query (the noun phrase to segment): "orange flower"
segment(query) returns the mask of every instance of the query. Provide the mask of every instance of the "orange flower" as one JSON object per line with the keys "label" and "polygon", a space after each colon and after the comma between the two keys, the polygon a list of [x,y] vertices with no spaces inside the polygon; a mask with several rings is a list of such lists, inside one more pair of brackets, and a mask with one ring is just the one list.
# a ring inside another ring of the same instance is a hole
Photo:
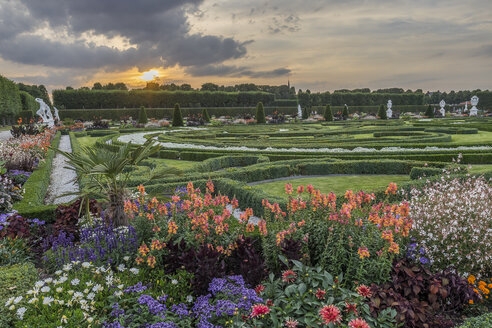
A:
{"label": "orange flower", "polygon": [[359,257],[362,259],[366,257],[369,257],[370,255],[369,251],[368,251],[367,247],[359,247],[358,252]]}
{"label": "orange flower", "polygon": [[285,190],[286,194],[291,195],[293,191],[293,189],[292,184],[285,184]]}
{"label": "orange flower", "polygon": [[468,277],[468,281],[470,284],[474,284],[476,280],[475,276],[471,275]]}
{"label": "orange flower", "polygon": [[177,232],[178,227],[174,221],[170,221],[168,224],[168,234],[171,235],[176,234]]}
{"label": "orange flower", "polygon": [[142,256],[146,256],[146,255],[149,251],[149,250],[148,246],[144,243],[139,247],[139,252]]}
{"label": "orange flower", "polygon": [[394,194],[392,195],[396,194],[397,188],[397,184],[395,183],[390,183],[388,187],[385,192],[385,194]]}
{"label": "orange flower", "polygon": [[149,256],[147,259],[147,264],[152,268],[154,268],[156,261],[154,256]]}

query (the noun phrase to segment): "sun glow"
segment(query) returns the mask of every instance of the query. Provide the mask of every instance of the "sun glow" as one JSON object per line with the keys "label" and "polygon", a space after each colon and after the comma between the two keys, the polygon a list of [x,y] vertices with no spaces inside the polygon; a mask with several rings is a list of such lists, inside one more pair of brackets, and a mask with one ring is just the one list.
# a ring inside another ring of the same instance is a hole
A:
{"label": "sun glow", "polygon": [[141,77],[140,75],[140,79],[144,80],[145,81],[151,81],[158,77],[159,77],[159,71],[155,70],[150,70],[148,71],[143,73]]}

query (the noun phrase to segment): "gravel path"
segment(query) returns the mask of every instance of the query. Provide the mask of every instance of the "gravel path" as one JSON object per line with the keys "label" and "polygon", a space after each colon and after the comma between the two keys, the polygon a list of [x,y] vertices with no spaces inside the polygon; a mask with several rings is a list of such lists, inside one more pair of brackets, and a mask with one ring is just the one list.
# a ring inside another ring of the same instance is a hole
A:
{"label": "gravel path", "polygon": [[[307,175],[295,176],[283,177],[274,179],[270,179],[259,181],[253,182],[246,184],[249,186],[253,186],[261,184],[273,182],[278,181],[291,180],[296,179],[313,178],[326,177],[347,176],[352,176],[357,174],[331,174],[329,175]],[[369,174],[372,175],[387,175],[385,174]]]}
{"label": "gravel path", "polygon": [[0,141],[6,141],[13,136],[11,134],[10,131],[11,130],[6,130],[8,131],[0,131]]}
{"label": "gravel path", "polygon": [[[59,197],[65,193],[79,191],[78,183],[73,181],[76,177],[75,171],[65,168],[66,164],[66,158],[60,154],[56,154],[52,166],[50,186],[49,187],[45,199],[45,204],[58,204],[70,202],[77,197],[74,195],[70,195]],[[60,140],[59,149],[66,152],[71,152],[71,145],[69,135],[63,135]]]}

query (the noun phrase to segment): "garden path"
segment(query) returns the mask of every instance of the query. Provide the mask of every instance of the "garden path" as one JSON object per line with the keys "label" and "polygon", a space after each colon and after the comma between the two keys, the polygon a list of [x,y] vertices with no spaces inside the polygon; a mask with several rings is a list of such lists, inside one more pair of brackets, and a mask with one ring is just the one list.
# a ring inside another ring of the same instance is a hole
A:
{"label": "garden path", "polygon": [[10,130],[5,130],[7,131],[0,131],[0,141],[6,141],[10,138],[11,138],[12,134],[11,136]]}
{"label": "garden path", "polygon": [[[51,175],[50,184],[45,199],[45,204],[57,204],[66,203],[73,200],[78,196],[72,195],[61,196],[67,193],[79,191],[78,183],[75,180],[77,174],[73,170],[66,168],[67,164],[67,160],[62,154],[56,154],[56,155],[53,161]],[[59,149],[66,152],[72,152],[69,135],[63,135],[60,140]]]}

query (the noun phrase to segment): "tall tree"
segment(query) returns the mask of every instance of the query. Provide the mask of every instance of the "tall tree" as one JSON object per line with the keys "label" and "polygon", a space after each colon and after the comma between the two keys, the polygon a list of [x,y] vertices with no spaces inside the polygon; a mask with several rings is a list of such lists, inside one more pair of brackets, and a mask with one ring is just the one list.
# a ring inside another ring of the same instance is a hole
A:
{"label": "tall tree", "polygon": [[172,124],[173,127],[179,127],[184,125],[181,111],[180,106],[178,103],[176,103],[174,108]]}
{"label": "tall tree", "polygon": [[330,104],[326,105],[324,113],[324,119],[327,121],[333,121],[333,115]]}
{"label": "tall tree", "polygon": [[386,111],[385,106],[381,104],[378,111],[378,115],[377,116],[381,119],[385,120],[387,119],[387,115]]}

